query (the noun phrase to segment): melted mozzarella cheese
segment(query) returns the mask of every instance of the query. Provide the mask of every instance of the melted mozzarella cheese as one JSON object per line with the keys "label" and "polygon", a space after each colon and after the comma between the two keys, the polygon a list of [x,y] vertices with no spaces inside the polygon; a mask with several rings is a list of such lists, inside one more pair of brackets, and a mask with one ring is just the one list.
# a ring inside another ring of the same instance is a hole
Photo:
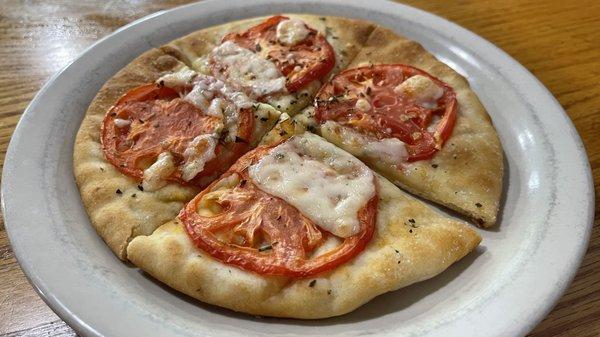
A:
{"label": "melted mozzarella cheese", "polygon": [[362,98],[361,98],[356,101],[355,106],[358,110],[365,111],[365,112],[370,110],[371,109],[371,105],[370,104],[366,99]]}
{"label": "melted mozzarella cheese", "polygon": [[437,115],[433,115],[429,126],[427,127],[427,131],[431,133],[434,133],[436,130],[441,120],[441,117]]}
{"label": "melted mozzarella cheese", "polygon": [[[187,68],[178,72],[161,77],[158,81],[168,79],[163,84],[170,87],[177,87],[189,80],[193,86],[192,90],[183,97],[183,99],[190,102],[195,105],[207,115],[218,117],[222,119],[221,126],[218,130],[219,134],[222,130],[228,131],[225,140],[231,141],[235,141],[237,135],[240,109],[249,108],[253,106],[254,102],[244,93],[236,90],[222,81],[214,77],[197,73]],[[180,79],[185,78],[181,83],[172,79]],[[170,80],[168,75],[173,75]]]}
{"label": "melted mozzarella cheese", "polygon": [[114,119],[114,125],[119,128],[121,128],[129,126],[131,124],[131,120],[122,119],[118,118]]}
{"label": "melted mozzarella cheese", "polygon": [[230,101],[238,108],[248,108],[252,106],[253,102],[247,95],[230,87],[223,82],[211,76],[200,74],[198,74],[194,81],[194,88],[183,98],[196,105],[204,111],[210,108],[210,100],[218,96],[221,96]]}
{"label": "melted mozzarella cheese", "polygon": [[408,157],[408,153],[406,149],[405,143],[395,138],[386,138],[384,139],[370,142],[366,144],[365,149],[365,153],[369,156],[388,163],[395,163],[402,162],[406,161]]}
{"label": "melted mozzarella cheese", "polygon": [[443,89],[436,84],[428,77],[420,75],[416,75],[409,78],[394,88],[394,92],[411,97],[416,103],[426,108],[435,108],[437,105],[437,101],[444,93]]}
{"label": "melted mozzarella cheese", "polygon": [[231,105],[231,104],[224,99],[220,98],[216,97],[218,98],[213,99],[210,104],[206,112],[207,115],[223,118],[223,114],[226,108]]}
{"label": "melted mozzarella cheese", "polygon": [[165,179],[173,173],[176,169],[173,156],[168,152],[162,152],[158,157],[155,163],[151,165],[151,166],[144,170],[143,175],[143,181],[142,185],[145,191],[155,191],[163,187],[167,183]]}
{"label": "melted mozzarella cheese", "polygon": [[157,80],[156,83],[161,83],[166,86],[172,88],[182,87],[190,85],[197,74],[196,72],[186,67],[176,72],[171,73],[164,75]]}
{"label": "melted mozzarella cheese", "polygon": [[251,93],[253,97],[258,97],[286,90],[285,85],[286,80],[274,63],[247,49],[241,47],[231,41],[227,41],[222,44],[211,51],[210,56],[211,60],[219,67],[224,69],[223,75],[229,83],[233,83],[234,85]]}
{"label": "melted mozzarella cheese", "polygon": [[239,118],[239,110],[232,105],[228,105],[223,111],[223,122],[225,130],[227,130],[227,135],[225,136],[225,140],[231,142],[235,142],[236,140],[238,130]]}
{"label": "melted mozzarella cheese", "polygon": [[205,164],[216,156],[215,151],[217,140],[217,136],[212,134],[206,134],[195,137],[184,151],[184,162],[181,168],[181,176],[184,181],[189,181],[204,169]]}
{"label": "melted mozzarella cheese", "polygon": [[305,39],[309,35],[309,31],[304,22],[298,19],[290,19],[282,21],[277,25],[276,30],[276,37],[277,41],[284,45],[292,46],[297,44]]}
{"label": "melted mozzarella cheese", "polygon": [[296,208],[322,228],[339,237],[348,237],[360,232],[360,223],[358,217],[358,211],[375,195],[374,174],[367,166],[353,156],[329,143],[320,137],[310,133],[294,137],[272,149],[269,153],[249,168],[249,176],[259,188],[268,193],[284,200]]}
{"label": "melted mozzarella cheese", "polygon": [[393,165],[400,164],[407,161],[408,155],[405,143],[395,138],[387,138],[380,140],[364,135],[350,128],[333,121],[326,121],[320,128],[321,134],[354,155],[361,158],[370,158],[378,161],[382,161]]}

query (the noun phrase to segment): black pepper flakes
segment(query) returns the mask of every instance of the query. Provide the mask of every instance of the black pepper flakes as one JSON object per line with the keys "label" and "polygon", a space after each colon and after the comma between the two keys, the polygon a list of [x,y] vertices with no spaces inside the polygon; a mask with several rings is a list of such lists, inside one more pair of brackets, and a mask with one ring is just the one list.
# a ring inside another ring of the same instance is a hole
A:
{"label": "black pepper flakes", "polygon": [[116,190],[116,194],[122,195],[120,194],[124,193],[119,189]]}
{"label": "black pepper flakes", "polygon": [[475,206],[479,208],[483,207],[482,206],[482,204],[478,202],[479,203],[475,203]]}
{"label": "black pepper flakes", "polygon": [[331,295],[332,291],[330,288],[328,291],[327,289],[327,295]]}
{"label": "black pepper flakes", "polygon": [[409,222],[414,224],[415,223],[417,222],[412,218],[408,220]]}
{"label": "black pepper flakes", "polygon": [[311,288],[315,286],[316,284],[316,280],[312,280],[309,284],[309,288],[310,286]]}
{"label": "black pepper flakes", "polygon": [[137,194],[136,196],[136,193],[134,193],[130,196],[133,198],[136,198]]}
{"label": "black pepper flakes", "polygon": [[413,230],[411,229],[409,229],[409,233],[413,233]]}
{"label": "black pepper flakes", "polygon": [[438,167],[438,164],[432,164],[431,167],[435,169],[436,168]]}
{"label": "black pepper flakes", "polygon": [[137,185],[137,188],[141,191],[143,192],[144,190],[143,186],[141,185]]}
{"label": "black pepper flakes", "polygon": [[258,42],[255,47],[255,50],[259,52],[263,49],[262,48],[260,44]]}
{"label": "black pepper flakes", "polygon": [[244,187],[247,181],[244,179],[242,179],[239,184],[240,187]]}
{"label": "black pepper flakes", "polygon": [[261,116],[260,121],[265,122],[269,119],[266,117],[262,117]]}

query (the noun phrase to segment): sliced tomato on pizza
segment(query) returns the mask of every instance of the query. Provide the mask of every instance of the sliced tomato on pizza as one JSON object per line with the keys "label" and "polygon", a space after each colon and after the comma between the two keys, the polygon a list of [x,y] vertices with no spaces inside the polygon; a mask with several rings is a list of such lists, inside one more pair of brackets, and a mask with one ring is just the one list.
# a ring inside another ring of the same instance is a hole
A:
{"label": "sliced tomato on pizza", "polygon": [[241,92],[236,91],[214,77],[203,75],[184,67],[176,72],[167,74],[153,83],[134,88],[121,97],[107,113],[102,124],[102,146],[107,159],[122,173],[142,181],[143,188],[148,191],[155,191],[170,182],[203,187],[210,183],[257,143],[262,135],[261,130],[267,130],[274,122],[279,114],[271,109],[257,104]]}
{"label": "sliced tomato on pizza", "polygon": [[451,87],[422,70],[409,66],[397,64],[369,66],[347,70],[336,76],[318,92],[315,102],[315,118],[319,124],[337,125],[350,128],[371,141],[366,146],[377,147],[390,147],[396,156],[392,161],[401,166],[404,162],[430,159],[440,149],[451,134],[456,119],[457,109],[456,94]]}
{"label": "sliced tomato on pizza", "polygon": [[315,135],[307,133],[290,139],[275,146],[260,147],[245,155],[221,177],[187,204],[179,215],[196,246],[220,261],[263,275],[276,275],[292,277],[306,277],[333,269],[354,257],[364,249],[374,233],[378,198],[374,174],[368,167],[355,158]]}
{"label": "sliced tomato on pizza", "polygon": [[242,32],[228,34],[222,38],[222,43],[214,48],[207,57],[207,63],[212,75],[259,101],[267,102],[284,111],[308,104],[323,79],[331,72],[336,62],[333,48],[325,36],[300,19],[283,16],[274,16]]}

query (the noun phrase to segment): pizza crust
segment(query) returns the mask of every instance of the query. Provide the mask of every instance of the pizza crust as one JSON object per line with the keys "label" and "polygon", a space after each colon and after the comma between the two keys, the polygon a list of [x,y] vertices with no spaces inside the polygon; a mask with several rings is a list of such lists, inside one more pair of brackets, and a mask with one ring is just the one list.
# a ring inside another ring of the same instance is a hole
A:
{"label": "pizza crust", "polygon": [[365,250],[351,261],[329,272],[305,279],[291,279],[284,277],[264,276],[221,263],[194,246],[180,220],[171,221],[157,229],[152,235],[136,237],[128,246],[128,257],[134,264],[169,286],[204,302],[255,315],[309,319],[322,318],[344,314],[353,310],[377,296],[435,276],[474,249],[480,241],[479,235],[466,224],[447,218],[423,203],[406,194],[382,177],[377,177],[377,185],[380,195],[376,232]]}

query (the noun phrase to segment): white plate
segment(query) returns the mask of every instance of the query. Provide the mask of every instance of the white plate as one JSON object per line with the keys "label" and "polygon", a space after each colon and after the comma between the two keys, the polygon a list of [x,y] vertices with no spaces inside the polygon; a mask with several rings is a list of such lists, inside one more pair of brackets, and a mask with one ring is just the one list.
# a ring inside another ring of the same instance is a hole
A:
{"label": "white plate", "polygon": [[[44,300],[68,323],[83,335],[127,336],[210,335],[228,336],[259,335],[304,335],[345,336],[374,334],[384,336],[509,336],[525,334],[543,318],[572,280],[587,245],[592,223],[594,199],[591,175],[583,145],[570,121],[554,98],[529,72],[499,49],[476,35],[443,19],[413,8],[378,0],[288,1],[262,0],[258,1],[208,1],[154,14],[124,27],[93,45],[46,84],[26,110],[11,140],[4,167],[2,193],[5,222],[13,248],[23,269]],[[492,117],[505,150],[507,170],[500,226],[495,230],[481,231],[484,240],[481,248],[434,279],[379,297],[352,313],[338,318],[310,321],[255,318],[206,305],[180,295],[153,281],[138,270],[118,261],[90,226],[73,178],[72,153],[74,137],[87,106],[102,84],[119,69],[143,51],[198,29],[243,18],[280,12],[301,12],[362,18],[381,24],[421,43],[442,60],[467,77]]]}

